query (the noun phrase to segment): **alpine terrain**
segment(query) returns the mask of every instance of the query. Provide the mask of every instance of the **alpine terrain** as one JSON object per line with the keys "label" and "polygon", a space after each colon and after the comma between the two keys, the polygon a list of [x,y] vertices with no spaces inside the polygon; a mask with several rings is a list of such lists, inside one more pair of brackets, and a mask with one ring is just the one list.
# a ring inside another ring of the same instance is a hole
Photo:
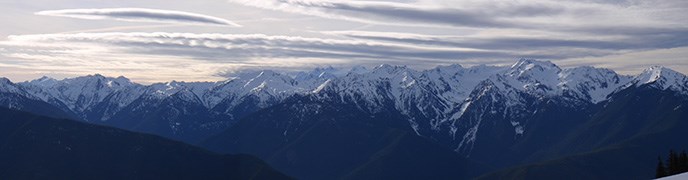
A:
{"label": "alpine terrain", "polygon": [[145,85],[135,83],[124,77],[106,77],[99,74],[59,80],[46,77],[30,81],[14,83],[0,78],[0,106],[50,117],[73,119],[82,122],[156,135],[192,144],[220,153],[237,153],[254,155],[264,160],[277,170],[299,179],[602,179],[652,179],[657,156],[673,149],[688,149],[681,139],[688,135],[688,76],[670,69],[658,66],[649,67],[638,75],[621,75],[609,69],[590,67],[562,68],[548,61],[521,59],[509,66],[492,66],[482,65],[466,67],[456,64],[423,70],[385,64],[371,68],[358,66],[348,70],[329,67],[300,72],[282,72],[270,70],[243,72],[219,82],[170,82]]}

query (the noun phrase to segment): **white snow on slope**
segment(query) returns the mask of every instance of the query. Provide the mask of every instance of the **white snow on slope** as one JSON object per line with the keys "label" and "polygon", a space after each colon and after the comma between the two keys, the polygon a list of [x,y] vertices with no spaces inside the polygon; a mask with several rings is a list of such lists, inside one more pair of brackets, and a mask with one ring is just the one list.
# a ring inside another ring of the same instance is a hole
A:
{"label": "white snow on slope", "polygon": [[229,107],[234,107],[245,97],[251,96],[257,98],[259,102],[259,106],[264,107],[271,104],[273,102],[282,100],[297,93],[303,93],[310,92],[316,87],[308,88],[300,87],[298,82],[288,75],[269,70],[264,70],[262,71],[246,72],[238,74],[234,77],[228,80],[221,82],[207,90],[204,94],[200,95],[205,102],[207,107],[212,108],[223,102],[228,102],[230,103]]}
{"label": "white snow on slope", "polygon": [[97,74],[86,76],[66,79],[58,81],[48,78],[42,78],[28,82],[21,83],[27,90],[40,99],[47,102],[51,99],[56,99],[67,105],[68,108],[75,112],[83,112],[101,102],[109,95],[119,91],[129,91],[128,95],[116,101],[123,102],[131,102],[141,94],[141,89],[142,85],[136,84],[124,77],[110,78]]}
{"label": "white snow on slope", "polygon": [[23,91],[8,79],[6,78],[0,78],[0,92],[9,93],[23,93]]}
{"label": "white snow on slope", "polygon": [[576,96],[589,100],[594,103],[597,103],[606,100],[608,95],[609,95],[620,87],[630,82],[632,77],[620,75],[609,69],[597,68],[587,66],[578,67],[564,70],[558,75],[561,81],[558,85],[562,90],[571,92]]}
{"label": "white snow on slope", "polygon": [[666,177],[655,179],[658,180],[688,180],[688,173],[682,173],[680,174],[674,175]]}
{"label": "white snow on slope", "polygon": [[688,94],[688,77],[685,75],[668,68],[663,67],[659,66],[654,66],[644,70],[641,74],[634,78],[633,82],[637,86],[649,84],[649,85],[654,86],[663,90],[670,90],[682,93],[683,94]]}

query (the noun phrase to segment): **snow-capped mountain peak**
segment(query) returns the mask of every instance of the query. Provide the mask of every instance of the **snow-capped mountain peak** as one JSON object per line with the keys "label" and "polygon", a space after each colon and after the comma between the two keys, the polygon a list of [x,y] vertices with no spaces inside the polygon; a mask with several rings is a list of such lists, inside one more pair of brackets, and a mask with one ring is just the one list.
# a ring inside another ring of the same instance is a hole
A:
{"label": "snow-capped mountain peak", "polygon": [[171,82],[162,83],[158,83],[152,84],[148,87],[148,91],[155,95],[159,97],[166,97],[174,94],[181,90],[186,88],[183,84],[176,81],[169,81]]}
{"label": "snow-capped mountain peak", "polygon": [[236,74],[234,78],[217,84],[217,85],[210,88],[202,96],[205,101],[206,106],[210,108],[214,107],[223,102],[231,101],[229,107],[233,107],[238,104],[242,97],[252,96],[256,97],[261,105],[265,105],[267,101],[271,101],[280,100],[296,93],[303,93],[312,91],[313,88],[317,87],[316,83],[309,85],[303,84],[306,88],[302,87],[298,81],[288,75],[270,70],[265,70],[261,71],[253,71]]}
{"label": "snow-capped mountain peak", "polygon": [[0,77],[0,84],[8,84],[12,82],[8,79],[3,77]]}
{"label": "snow-capped mountain peak", "polygon": [[40,86],[51,86],[55,85],[58,81],[59,80],[50,77],[44,76],[41,77],[41,78],[33,80],[32,79],[29,83]]}
{"label": "snow-capped mountain peak", "polygon": [[368,73],[369,71],[369,69],[364,66],[358,65],[353,67],[352,67],[348,73],[349,74],[361,74]]}
{"label": "snow-capped mountain peak", "polygon": [[637,80],[642,84],[646,84],[653,83],[658,81],[675,82],[683,80],[686,76],[680,73],[668,68],[660,66],[652,66],[652,67],[645,69],[639,76],[638,74]]}
{"label": "snow-capped mountain peak", "polygon": [[385,64],[381,64],[383,65],[376,66],[374,69],[367,73],[363,74],[367,79],[398,79],[400,80],[404,78],[399,76],[407,76],[412,74],[414,75],[418,72],[405,66],[401,66]]}
{"label": "snow-capped mountain peak", "polygon": [[559,93],[557,90],[557,86],[560,81],[558,75],[561,71],[559,67],[549,61],[540,61],[529,59],[521,59],[510,67],[510,69],[500,78],[492,79],[497,82],[502,81],[510,86],[529,93],[539,95],[553,95]]}
{"label": "snow-capped mountain peak", "polygon": [[312,72],[311,70],[311,74],[316,75],[317,75],[318,78],[334,78],[335,76],[336,71],[338,71],[339,70],[331,66],[327,66],[329,67],[321,67],[315,68]]}
{"label": "snow-capped mountain peak", "polygon": [[631,80],[631,76],[626,76],[620,75],[609,69],[601,68],[596,68],[588,66],[575,67],[577,68],[564,69],[559,75],[561,81],[558,85],[561,89],[563,91],[577,97],[590,100],[593,103],[597,103],[606,100],[607,96],[612,93],[620,87],[626,84]]}
{"label": "snow-capped mountain peak", "polygon": [[313,89],[318,87],[327,80],[337,78],[337,74],[338,74],[340,70],[329,66],[327,67],[318,67],[311,71],[303,72],[299,72],[295,75],[294,79],[298,84],[302,88],[309,89]]}
{"label": "snow-capped mountain peak", "polygon": [[515,63],[511,66],[509,74],[520,76],[521,76],[526,73],[533,72],[557,72],[557,73],[562,70],[556,65],[550,61],[541,61],[530,59],[520,59],[519,61]]}
{"label": "snow-capped mountain peak", "polygon": [[668,89],[684,93],[688,93],[688,79],[685,74],[680,73],[668,68],[660,66],[653,66],[646,69],[639,75],[635,77],[633,83],[637,86],[646,85],[646,84],[660,88],[664,90]]}
{"label": "snow-capped mountain peak", "polygon": [[0,92],[11,93],[22,93],[23,95],[23,91],[8,79],[3,77],[0,77]]}
{"label": "snow-capped mountain peak", "polygon": [[119,76],[119,77],[112,79],[111,78],[108,82],[108,85],[111,86],[115,85],[116,86],[130,86],[135,84],[129,79],[123,76]]}
{"label": "snow-capped mountain peak", "polygon": [[[30,81],[21,83],[27,90],[37,97],[47,102],[53,100],[57,100],[65,104],[71,111],[78,112],[82,112],[96,105],[104,100],[109,95],[115,92],[130,89],[135,89],[141,86],[132,82],[128,79],[122,76],[115,78],[106,77],[99,74],[94,74],[80,77],[64,79],[59,81],[51,78],[45,77]],[[131,95],[135,95],[138,93],[131,93]],[[128,97],[128,99],[132,99],[135,97]]]}
{"label": "snow-capped mountain peak", "polygon": [[207,92],[210,88],[218,84],[214,82],[185,82],[171,81],[164,83],[157,83],[147,86],[146,91],[158,98],[163,99],[174,95],[182,91],[189,91],[187,93],[191,93],[196,96],[200,96]]}
{"label": "snow-capped mountain peak", "polygon": [[426,76],[436,86],[438,86],[438,90],[445,99],[453,100],[461,102],[468,97],[472,90],[480,83],[489,77],[498,74],[503,73],[506,67],[480,65],[467,68],[457,64],[445,66],[440,66],[423,72],[423,76]]}
{"label": "snow-capped mountain peak", "polygon": [[373,70],[373,72],[379,72],[392,73],[396,71],[405,69],[408,67],[404,66],[400,66],[387,64],[382,64],[378,66],[376,66]]}

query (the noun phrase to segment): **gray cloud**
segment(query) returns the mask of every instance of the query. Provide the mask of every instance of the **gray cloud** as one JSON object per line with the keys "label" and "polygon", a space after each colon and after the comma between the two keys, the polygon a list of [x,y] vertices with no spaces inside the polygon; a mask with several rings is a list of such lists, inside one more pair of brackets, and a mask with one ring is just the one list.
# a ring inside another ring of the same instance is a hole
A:
{"label": "gray cloud", "polygon": [[85,19],[112,19],[125,21],[146,22],[185,23],[190,24],[222,25],[227,26],[242,27],[240,25],[228,20],[216,17],[200,14],[178,11],[138,8],[107,8],[103,9],[74,9],[54,10],[35,12],[36,15],[56,16],[65,17]]}
{"label": "gray cloud", "polygon": [[491,6],[480,9],[467,9],[416,5],[405,3],[399,3],[375,1],[334,1],[320,0],[316,1],[308,0],[270,0],[262,1],[240,0],[229,0],[232,2],[255,7],[312,15],[329,18],[348,20],[361,22],[381,24],[391,24],[402,25],[406,22],[411,22],[425,24],[434,24],[455,26],[478,27],[519,27],[526,24],[502,20],[498,18],[530,17],[535,16],[549,16],[563,13],[565,9],[558,7],[533,4],[513,4],[507,8],[500,6]]}
{"label": "gray cloud", "polygon": [[[604,41],[586,40],[537,39],[519,38],[484,39],[405,34],[391,34],[387,35],[371,33],[339,32],[333,34],[344,34],[355,39],[308,38],[297,36],[272,36],[260,34],[215,34],[169,33],[160,32],[156,33],[94,33],[19,35],[8,37],[9,41],[0,43],[5,49],[1,53],[6,56],[22,54],[44,55],[42,58],[63,60],[86,54],[96,57],[102,54],[119,54],[134,59],[151,55],[171,57],[170,59],[185,59],[199,62],[245,64],[254,64],[289,63],[295,59],[303,59],[314,62],[325,60],[332,62],[363,64],[378,64],[382,63],[403,64],[415,66],[425,66],[435,64],[445,64],[477,59],[508,60],[521,57],[556,60],[560,59],[604,56],[615,54],[620,51],[639,47]],[[82,57],[77,59],[87,59]]]}
{"label": "gray cloud", "polygon": [[582,35],[575,38],[555,36],[556,37],[506,37],[502,36],[482,37],[458,36],[443,36],[400,33],[375,32],[357,31],[326,31],[322,33],[343,36],[353,38],[382,41],[410,44],[416,44],[467,48],[482,49],[521,50],[532,49],[565,48],[578,48],[598,50],[610,50],[614,51],[629,50],[641,50],[682,47],[688,45],[688,29],[684,30],[678,30],[665,33],[647,34],[637,34],[630,36],[607,38],[604,36],[599,36],[595,38],[586,38]]}
{"label": "gray cloud", "polygon": [[476,58],[494,58],[511,57],[515,55],[504,52],[444,47],[429,47],[399,44],[352,40],[309,38],[294,36],[271,36],[259,34],[204,34],[182,33],[81,33],[77,34],[50,34],[9,36],[10,42],[19,42],[33,44],[76,44],[80,43],[93,44],[108,49],[140,54],[174,55],[206,60],[235,62],[258,58],[313,58],[359,60],[373,60],[377,62],[386,61],[407,61],[411,60],[432,62]]}
{"label": "gray cloud", "polygon": [[243,0],[229,0],[231,2],[254,7],[280,11],[374,24],[414,26],[433,25],[476,28],[481,29],[515,29],[531,31],[530,34],[545,32],[558,32],[572,34],[586,33],[590,35],[647,35],[665,33],[685,33],[688,27],[684,26],[688,17],[682,13],[688,10],[688,3],[658,0],[590,0],[593,2],[537,0],[531,1],[494,1],[486,0],[482,1],[470,0],[446,1],[422,1],[414,3],[405,3],[378,1],[345,1],[323,0],[267,0],[263,1]]}
{"label": "gray cloud", "polygon": [[[88,73],[119,73],[136,79],[183,80],[208,80],[224,70],[277,68],[284,69],[307,69],[315,64],[324,65],[380,64],[385,63],[424,67],[453,63],[472,65],[479,64],[507,64],[517,58],[535,58],[580,65],[598,65],[629,72],[654,62],[674,68],[684,65],[685,50],[688,45],[688,1],[646,0],[455,0],[451,1],[427,0],[358,1],[330,0],[241,0],[215,1],[134,1],[117,4],[126,7],[152,7],[203,12],[208,14],[230,16],[247,26],[243,28],[221,28],[210,26],[179,26],[179,24],[232,25],[228,20],[203,15],[144,9],[105,9],[77,10],[73,9],[39,12],[38,14],[79,18],[173,23],[102,28],[104,23],[87,23],[66,19],[32,16],[33,10],[22,8],[50,9],[52,5],[30,1],[23,1],[0,8],[9,15],[0,19],[3,24],[15,23],[13,27],[0,30],[3,37],[12,34],[30,34],[0,39],[0,67],[4,75],[58,73],[81,75]],[[82,0],[63,0],[72,8],[105,4],[89,4]],[[190,32],[186,33],[135,33],[139,32]],[[66,33],[91,32],[79,34]]]}

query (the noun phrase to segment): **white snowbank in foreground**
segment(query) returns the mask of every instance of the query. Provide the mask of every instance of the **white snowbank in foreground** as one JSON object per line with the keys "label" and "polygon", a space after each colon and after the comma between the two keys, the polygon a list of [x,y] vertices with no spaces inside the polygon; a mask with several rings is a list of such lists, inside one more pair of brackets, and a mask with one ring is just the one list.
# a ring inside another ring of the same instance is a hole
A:
{"label": "white snowbank in foreground", "polygon": [[657,180],[688,180],[688,173],[681,173],[683,174],[679,174],[675,175],[662,178],[656,179]]}

